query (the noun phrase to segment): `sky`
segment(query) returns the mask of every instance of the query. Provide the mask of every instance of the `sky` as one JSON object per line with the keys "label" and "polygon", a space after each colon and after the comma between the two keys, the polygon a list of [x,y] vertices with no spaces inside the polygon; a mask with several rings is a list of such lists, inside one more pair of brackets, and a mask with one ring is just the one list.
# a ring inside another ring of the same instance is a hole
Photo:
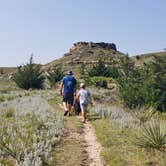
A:
{"label": "sky", "polygon": [[37,63],[45,64],[60,57],[70,49],[75,42],[82,41],[104,42],[115,43],[117,46],[118,50],[124,53],[128,53],[130,56],[135,55],[152,52],[159,52],[166,48],[166,0],[0,0],[0,67],[17,66],[24,64],[29,61],[30,55],[34,54],[34,61]]}

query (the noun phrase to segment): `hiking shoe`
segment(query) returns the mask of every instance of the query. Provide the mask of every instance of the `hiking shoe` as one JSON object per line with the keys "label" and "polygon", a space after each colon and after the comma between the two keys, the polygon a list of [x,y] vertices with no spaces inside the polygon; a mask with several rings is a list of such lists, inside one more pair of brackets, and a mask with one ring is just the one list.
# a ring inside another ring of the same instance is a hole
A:
{"label": "hiking shoe", "polygon": [[71,113],[69,112],[68,116],[71,116]]}
{"label": "hiking shoe", "polygon": [[69,110],[65,111],[64,116],[68,116],[67,115],[69,111],[67,111]]}

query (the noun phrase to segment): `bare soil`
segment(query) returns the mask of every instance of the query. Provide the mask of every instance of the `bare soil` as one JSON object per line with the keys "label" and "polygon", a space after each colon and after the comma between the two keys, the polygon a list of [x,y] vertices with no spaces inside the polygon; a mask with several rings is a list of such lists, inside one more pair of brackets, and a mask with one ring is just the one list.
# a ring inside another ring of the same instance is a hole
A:
{"label": "bare soil", "polygon": [[90,122],[86,122],[85,125],[84,132],[84,136],[86,143],[87,147],[86,145],[86,151],[88,156],[88,160],[89,166],[103,166],[104,164],[101,158],[100,154],[102,150],[102,146],[100,144],[97,140],[96,136],[95,131],[91,123]]}

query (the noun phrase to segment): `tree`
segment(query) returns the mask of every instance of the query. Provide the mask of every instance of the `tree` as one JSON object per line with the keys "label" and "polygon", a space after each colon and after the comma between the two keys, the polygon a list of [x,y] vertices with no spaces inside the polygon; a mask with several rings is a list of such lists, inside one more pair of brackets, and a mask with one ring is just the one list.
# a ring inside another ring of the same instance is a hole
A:
{"label": "tree", "polygon": [[64,74],[64,73],[61,67],[59,66],[54,66],[54,68],[48,72],[47,80],[48,79],[52,88],[53,87],[56,85],[57,81],[58,82],[63,78]]}
{"label": "tree", "polygon": [[91,76],[104,76],[105,70],[106,72],[106,67],[104,61],[100,58],[98,62],[94,67],[93,65],[93,69],[92,67],[88,72],[88,75]]}
{"label": "tree", "polygon": [[100,58],[97,64],[91,68],[88,72],[89,76],[93,77],[94,76],[100,76],[107,77],[118,78],[120,76],[120,72],[117,67],[113,64],[112,66],[106,66],[104,61]]}
{"label": "tree", "polygon": [[35,64],[33,62],[33,55],[31,55],[29,62],[28,64],[27,62],[27,64],[23,66],[19,66],[18,69],[17,73],[14,76],[14,80],[15,82],[18,86],[19,87],[23,89],[31,89],[29,88],[36,89],[42,89],[43,87],[44,79],[45,79],[43,75],[42,76],[41,65]]}
{"label": "tree", "polygon": [[160,111],[165,111],[166,109],[166,61],[166,57],[160,57],[154,56],[155,60],[147,64],[146,64],[141,68],[137,68],[130,66],[126,65],[125,71],[128,71],[118,79],[119,86],[119,90],[120,94],[123,99],[125,104],[130,108],[134,108],[140,106],[152,106],[159,110]]}

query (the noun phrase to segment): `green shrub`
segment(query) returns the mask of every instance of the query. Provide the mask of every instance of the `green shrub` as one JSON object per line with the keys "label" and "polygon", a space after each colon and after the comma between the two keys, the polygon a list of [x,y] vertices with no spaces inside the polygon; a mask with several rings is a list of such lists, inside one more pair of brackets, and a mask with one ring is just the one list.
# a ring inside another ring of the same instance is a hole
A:
{"label": "green shrub", "polygon": [[96,76],[104,76],[105,75],[106,67],[104,61],[101,59],[99,59],[98,63],[94,66],[88,71],[88,75],[91,77]]}
{"label": "green shrub", "polygon": [[0,96],[0,102],[1,102],[5,101],[5,97],[4,96]]}
{"label": "green shrub", "polygon": [[64,72],[63,72],[61,67],[55,66],[53,69],[48,72],[47,80],[48,79],[52,88],[53,87],[56,85],[57,81],[58,82],[63,78],[64,74]]}
{"label": "green shrub", "polygon": [[1,111],[2,117],[6,118],[10,118],[14,116],[14,109],[12,108],[8,108],[6,109]]}
{"label": "green shrub", "polygon": [[125,104],[130,108],[134,108],[142,106],[151,106],[161,111],[165,111],[166,109],[166,57],[160,58],[157,57],[154,62],[148,63],[150,64],[145,64],[141,69],[139,68],[134,67],[132,63],[129,59],[128,61],[130,62],[123,62],[122,64],[123,74],[117,80],[119,84],[119,89],[120,95],[122,98]]}
{"label": "green shrub", "polygon": [[159,149],[165,147],[166,145],[166,123],[165,125],[164,121],[150,121],[152,122],[148,123],[141,128],[141,131],[139,136],[137,136],[137,142],[136,140],[137,145],[141,146],[139,147],[152,148]]}
{"label": "green shrub", "polygon": [[85,79],[86,84],[90,86],[94,86],[104,88],[109,88],[109,84],[113,83],[115,81],[111,78],[103,77],[90,77],[92,78],[88,77],[90,78]]}
{"label": "green shrub", "polygon": [[88,71],[88,75],[91,77],[98,76],[109,77],[116,78],[120,77],[121,74],[118,68],[114,65],[110,66],[106,66],[105,63],[102,59],[99,59],[98,63],[94,66]]}
{"label": "green shrub", "polygon": [[31,89],[29,88],[36,89],[41,89],[43,88],[44,78],[41,71],[41,66],[39,65],[34,64],[33,61],[33,57],[31,56],[29,63],[21,67],[18,67],[18,71],[14,76],[14,80],[15,82],[18,86],[19,87],[23,89]]}

